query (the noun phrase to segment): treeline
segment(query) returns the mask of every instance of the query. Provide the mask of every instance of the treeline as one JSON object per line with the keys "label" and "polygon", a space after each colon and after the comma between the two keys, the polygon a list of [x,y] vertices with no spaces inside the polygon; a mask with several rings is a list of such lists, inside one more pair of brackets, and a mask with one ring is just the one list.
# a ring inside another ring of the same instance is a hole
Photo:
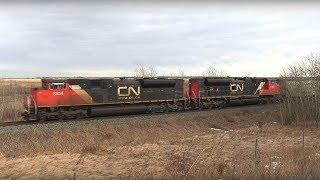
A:
{"label": "treeline", "polygon": [[281,76],[286,79],[285,83],[282,86],[282,92],[283,96],[280,105],[280,110],[282,119],[284,124],[290,124],[294,123],[297,124],[301,123],[307,126],[314,125],[319,126],[320,116],[320,54],[312,53],[302,58],[299,62],[290,65],[287,69],[283,70]]}

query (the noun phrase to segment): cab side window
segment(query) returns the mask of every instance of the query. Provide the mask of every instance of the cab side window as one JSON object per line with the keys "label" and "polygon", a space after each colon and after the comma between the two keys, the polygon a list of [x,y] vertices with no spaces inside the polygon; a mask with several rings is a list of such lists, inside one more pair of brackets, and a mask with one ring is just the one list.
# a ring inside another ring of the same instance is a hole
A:
{"label": "cab side window", "polygon": [[42,89],[44,90],[48,89],[48,84],[46,83],[42,83]]}
{"label": "cab side window", "polygon": [[274,80],[270,81],[270,84],[276,84],[278,83]]}

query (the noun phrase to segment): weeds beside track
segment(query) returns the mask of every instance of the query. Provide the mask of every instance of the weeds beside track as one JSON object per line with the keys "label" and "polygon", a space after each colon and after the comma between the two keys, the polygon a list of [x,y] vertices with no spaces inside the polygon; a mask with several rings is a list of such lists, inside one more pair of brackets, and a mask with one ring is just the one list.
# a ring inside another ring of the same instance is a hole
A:
{"label": "weeds beside track", "polygon": [[39,86],[41,81],[37,79],[28,79],[22,80],[24,79],[16,80],[8,80],[0,79],[0,122],[16,121],[20,121],[21,119],[21,114],[24,110],[23,105],[24,97],[29,93],[30,87]]}

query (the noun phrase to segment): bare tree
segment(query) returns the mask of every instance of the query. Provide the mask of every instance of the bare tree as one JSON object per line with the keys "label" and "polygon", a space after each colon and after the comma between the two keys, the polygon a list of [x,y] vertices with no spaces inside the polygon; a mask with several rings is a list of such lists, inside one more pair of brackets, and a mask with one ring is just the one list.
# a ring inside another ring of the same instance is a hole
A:
{"label": "bare tree", "polygon": [[314,77],[320,77],[320,53],[314,54],[315,53],[311,53],[310,55],[305,57],[305,58],[309,63],[308,68],[308,72],[309,76]]}
{"label": "bare tree", "polygon": [[179,76],[185,76],[185,72],[181,69],[179,69]]}
{"label": "bare tree", "polygon": [[227,76],[227,73],[221,69],[220,70],[214,65],[208,65],[208,67],[204,70],[202,74],[204,75],[202,76],[215,76],[220,77]]}
{"label": "bare tree", "polygon": [[157,74],[158,73],[155,67],[151,66],[149,66],[148,69],[148,74],[149,72],[148,76],[151,77],[155,77]]}
{"label": "bare tree", "polygon": [[252,75],[252,73],[248,72],[244,72],[242,76],[243,77],[251,77]]}
{"label": "bare tree", "polygon": [[289,65],[287,69],[284,69],[280,75],[282,77],[307,77],[308,75],[307,71],[308,68],[306,64],[306,61],[303,60],[299,62],[294,64]]}
{"label": "bare tree", "polygon": [[157,71],[155,67],[151,66],[146,67],[146,66],[139,64],[135,69],[135,77],[155,77],[157,75]]}
{"label": "bare tree", "polygon": [[297,123],[302,122],[306,125],[311,122],[315,122],[318,128],[320,120],[320,112],[319,110],[320,104],[320,55],[312,53],[308,55],[301,58],[299,62],[290,65],[282,71],[281,76],[285,78],[281,87],[282,92],[285,95],[283,99],[280,104],[281,114],[282,119],[285,124],[289,124],[293,122]]}
{"label": "bare tree", "polygon": [[280,76],[285,77],[320,77],[320,53],[310,53],[310,54],[305,56],[301,58],[299,62],[289,65],[289,67],[283,70]]}
{"label": "bare tree", "polygon": [[184,70],[180,69],[176,72],[171,72],[169,76],[176,77],[176,76],[180,76],[181,77],[186,76]]}
{"label": "bare tree", "polygon": [[225,71],[221,69],[220,68],[220,73],[217,75],[220,77],[227,77],[228,75],[229,74]]}

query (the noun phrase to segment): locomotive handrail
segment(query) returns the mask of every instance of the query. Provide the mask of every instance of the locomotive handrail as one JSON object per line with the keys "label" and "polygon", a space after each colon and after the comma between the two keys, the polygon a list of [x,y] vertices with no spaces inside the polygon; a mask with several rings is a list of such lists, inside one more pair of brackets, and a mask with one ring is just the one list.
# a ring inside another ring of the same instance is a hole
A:
{"label": "locomotive handrail", "polygon": [[27,96],[27,110],[29,116],[30,113],[30,96]]}
{"label": "locomotive handrail", "polygon": [[39,114],[37,112],[38,107],[37,109],[37,104],[35,100],[31,94],[32,99],[34,103],[35,115]]}

